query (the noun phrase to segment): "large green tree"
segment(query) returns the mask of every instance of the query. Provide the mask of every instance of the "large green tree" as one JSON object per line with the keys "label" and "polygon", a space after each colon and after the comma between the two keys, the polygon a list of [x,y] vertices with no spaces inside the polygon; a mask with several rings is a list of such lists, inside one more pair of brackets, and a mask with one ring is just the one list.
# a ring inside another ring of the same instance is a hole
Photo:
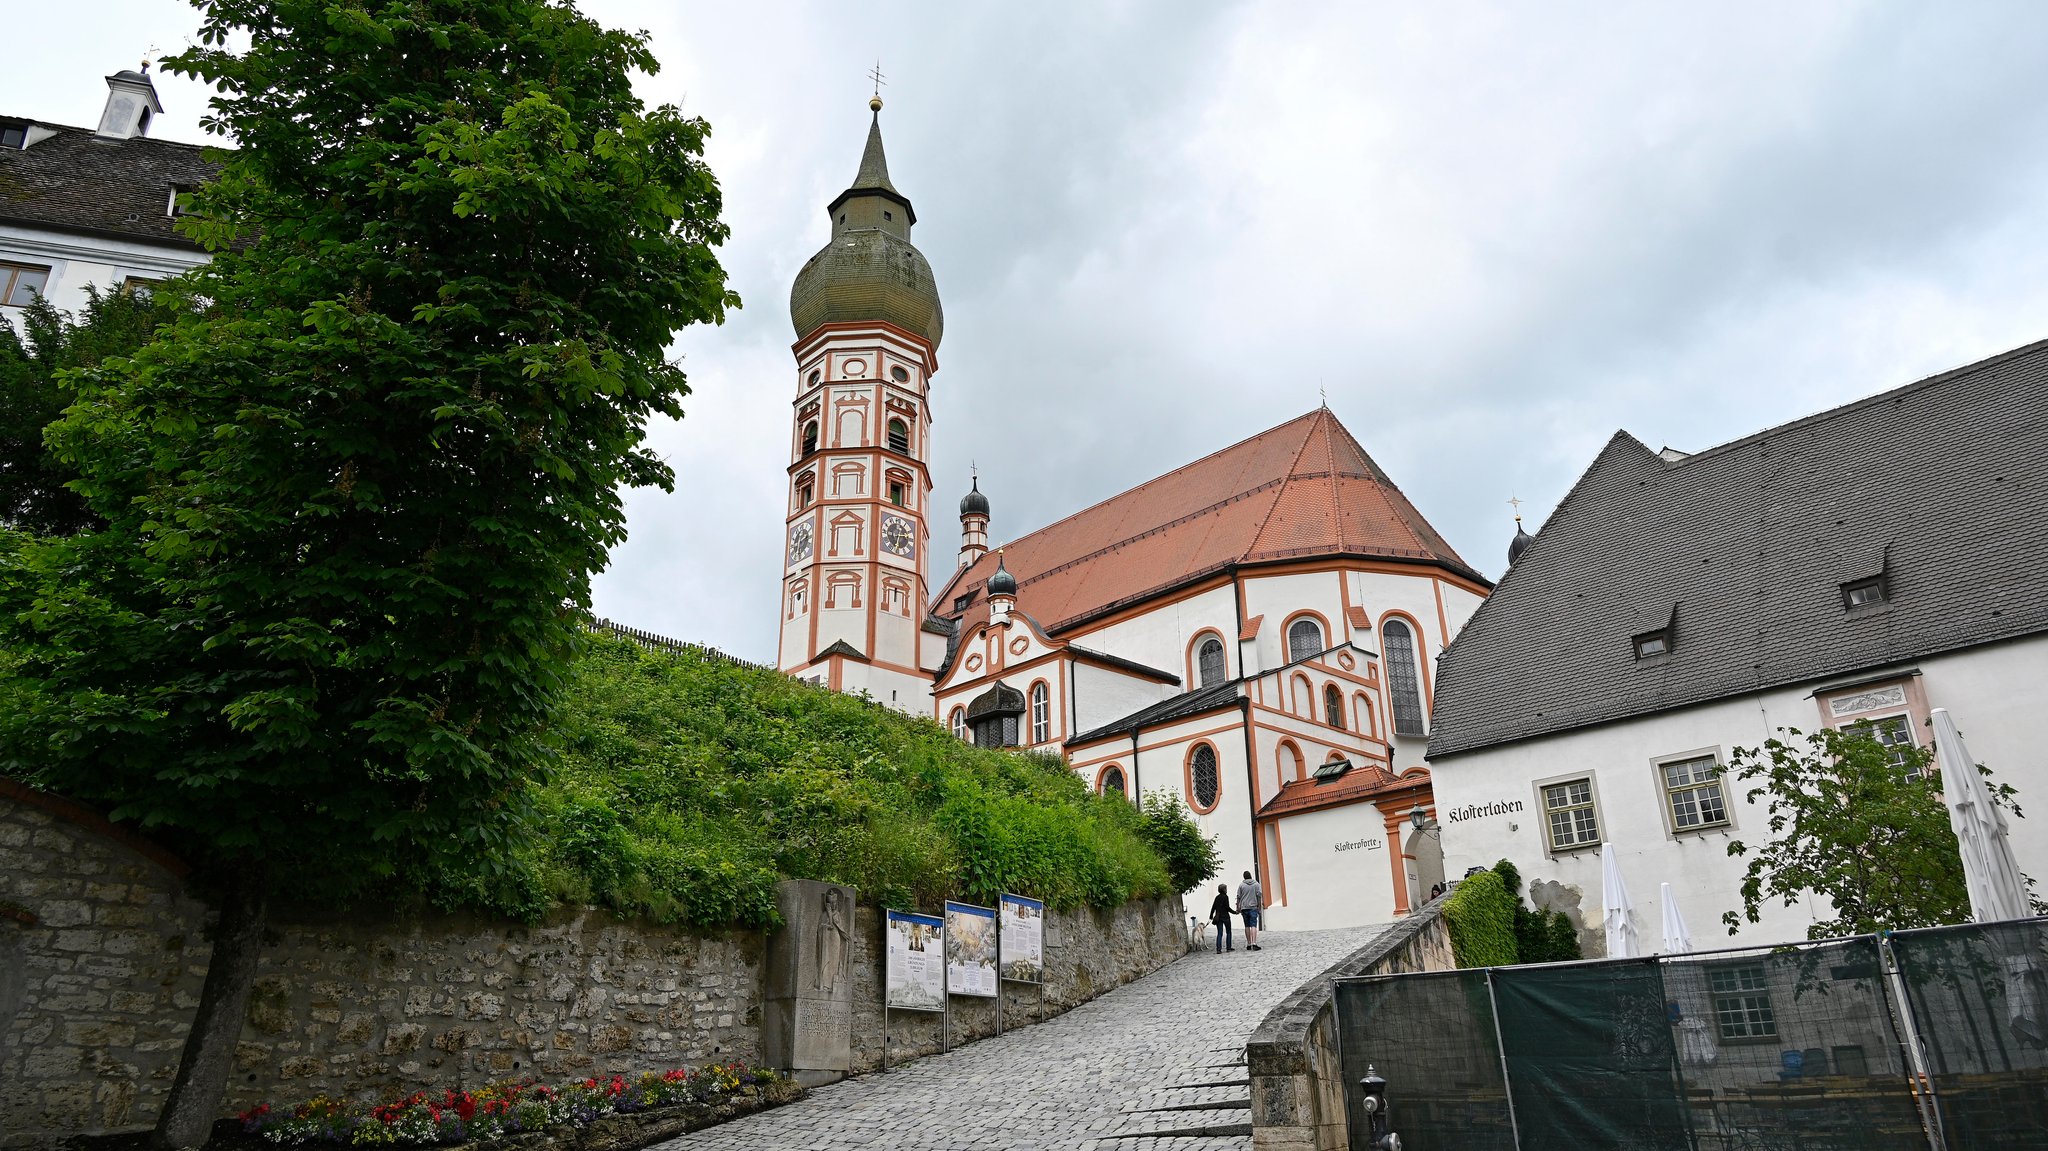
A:
{"label": "large green tree", "polygon": [[49,438],[104,527],[66,539],[10,539],[0,562],[0,638],[18,662],[0,740],[7,770],[95,804],[178,845],[213,886],[220,912],[209,976],[156,1137],[162,1146],[198,1145],[216,1114],[245,1008],[267,906],[277,896],[344,899],[396,880],[427,875],[489,891],[522,870],[495,866],[517,849],[592,577],[624,532],[621,487],[671,484],[670,471],[641,443],[650,415],[679,415],[686,381],[664,352],[676,330],[736,306],[713,250],[725,237],[717,185],[701,158],[706,124],[637,100],[629,78],[657,67],[643,36],[606,30],[558,0],[193,0],[204,16],[200,44],[165,65],[217,85],[208,126],[237,141],[216,182],[194,193],[184,229],[216,253],[192,286],[204,309],[177,319],[131,359],[73,375],[75,402]]}
{"label": "large green tree", "polygon": [[40,297],[17,313],[19,327],[0,316],[0,524],[37,534],[72,534],[98,522],[78,493],[67,486],[77,473],[45,448],[43,430],[58,419],[73,398],[62,377],[70,370],[95,367],[112,358],[132,355],[168,315],[169,304],[146,293],[102,293],[89,288],[86,306],[77,314],[64,313]]}
{"label": "large green tree", "polygon": [[[1772,899],[1793,907],[1809,894],[1827,898],[1835,915],[1808,927],[1809,939],[1966,922],[1971,908],[1956,840],[1927,748],[1882,744],[1863,726],[1806,733],[1788,727],[1758,748],[1736,748],[1724,774],[1750,784],[1746,799],[1763,802],[1766,818],[1760,842],[1731,841],[1728,855],[1749,860],[1741,890],[1742,910],[1724,912],[1723,921],[1734,935],[1742,921],[1759,922],[1761,908]],[[2019,815],[2013,787],[1986,781],[1994,802]]]}

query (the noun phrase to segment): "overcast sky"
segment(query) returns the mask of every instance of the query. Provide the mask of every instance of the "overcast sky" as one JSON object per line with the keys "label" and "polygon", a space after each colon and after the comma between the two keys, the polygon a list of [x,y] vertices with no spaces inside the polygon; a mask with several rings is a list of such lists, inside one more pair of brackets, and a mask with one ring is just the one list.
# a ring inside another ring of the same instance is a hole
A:
{"label": "overcast sky", "polygon": [[[695,388],[685,420],[652,433],[678,474],[678,492],[633,495],[630,537],[596,587],[601,614],[761,660],[773,657],[792,367],[787,299],[793,274],[828,236],[824,206],[854,175],[868,116],[866,70],[881,58],[890,173],[919,211],[914,239],[933,265],[948,320],[934,388],[937,576],[958,546],[952,507],[978,462],[997,540],[1015,536],[1315,407],[1326,388],[1330,407],[1471,564],[1499,574],[1515,495],[1539,523],[1618,426],[1656,447],[1700,448],[2048,335],[2048,4],[1562,4],[712,4],[605,0],[584,7],[609,25],[648,29],[664,70],[640,90],[707,118],[733,236],[722,257],[745,307],[722,328],[685,331],[676,343]],[[0,113],[94,124],[108,72],[185,43],[198,18],[176,0],[96,0],[90,7],[39,4],[9,15],[15,52],[0,76]],[[205,90],[165,77],[159,136],[197,141]]]}

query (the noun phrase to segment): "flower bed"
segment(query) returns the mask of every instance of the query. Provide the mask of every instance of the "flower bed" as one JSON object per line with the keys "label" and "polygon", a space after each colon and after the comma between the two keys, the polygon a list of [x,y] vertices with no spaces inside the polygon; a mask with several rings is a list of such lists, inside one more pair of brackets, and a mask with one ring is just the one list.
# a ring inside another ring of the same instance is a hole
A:
{"label": "flower bed", "polygon": [[[624,1077],[590,1078],[552,1087],[532,1079],[501,1082],[472,1091],[421,1092],[378,1104],[319,1096],[284,1112],[265,1105],[239,1115],[244,1132],[283,1146],[314,1144],[415,1147],[487,1143],[522,1136],[546,1135],[551,1142],[582,1142],[579,1136],[591,1127],[607,1128],[606,1146],[636,1145],[616,1138],[641,1129],[662,1137],[800,1097],[802,1088],[768,1069],[733,1063]],[[612,1119],[658,1113],[663,1122],[652,1124],[607,1122]]]}

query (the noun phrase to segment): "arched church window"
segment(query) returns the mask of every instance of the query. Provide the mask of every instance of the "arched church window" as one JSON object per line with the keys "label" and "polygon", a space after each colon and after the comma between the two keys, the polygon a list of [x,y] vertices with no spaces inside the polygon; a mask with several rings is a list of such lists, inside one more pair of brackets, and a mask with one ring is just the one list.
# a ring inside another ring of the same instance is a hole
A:
{"label": "arched church window", "polygon": [[1216,752],[1210,745],[1205,743],[1196,745],[1190,755],[1187,766],[1189,801],[1197,812],[1206,813],[1214,810],[1220,797],[1220,777]]}
{"label": "arched church window", "polygon": [[811,421],[805,425],[802,436],[802,455],[807,456],[816,452],[818,444],[819,428],[817,421]]}
{"label": "arched church window", "polygon": [[907,455],[910,449],[907,425],[901,419],[890,419],[887,425],[887,438],[889,450]]}
{"label": "arched church window", "polygon": [[1034,745],[1046,742],[1050,737],[1049,686],[1043,681],[1038,681],[1032,687],[1030,693],[1030,719],[1031,741]]}
{"label": "arched church window", "polygon": [[967,727],[965,709],[961,707],[955,707],[950,714],[949,726],[954,736],[964,741],[967,737]]}
{"label": "arched church window", "polygon": [[1425,732],[1425,719],[1412,630],[1405,621],[1389,618],[1382,625],[1383,656],[1386,668],[1396,735],[1421,737]]}
{"label": "arched church window", "polygon": [[1326,650],[1321,625],[1313,619],[1302,618],[1290,625],[1288,632],[1288,660],[1292,662],[1312,657]]}
{"label": "arched church window", "polygon": [[1221,640],[1213,636],[1209,636],[1200,642],[1197,652],[1198,686],[1204,688],[1221,684],[1226,679],[1225,652]]}
{"label": "arched church window", "polygon": [[1327,725],[1341,730],[1345,728],[1344,703],[1342,693],[1335,684],[1325,686],[1324,697],[1325,718]]}
{"label": "arched church window", "polygon": [[1124,774],[1120,766],[1111,765],[1102,772],[1099,784],[1099,792],[1105,796],[1112,795],[1122,799],[1128,799]]}
{"label": "arched church window", "polygon": [[799,509],[809,507],[814,500],[814,477],[807,473],[798,480],[796,505]]}

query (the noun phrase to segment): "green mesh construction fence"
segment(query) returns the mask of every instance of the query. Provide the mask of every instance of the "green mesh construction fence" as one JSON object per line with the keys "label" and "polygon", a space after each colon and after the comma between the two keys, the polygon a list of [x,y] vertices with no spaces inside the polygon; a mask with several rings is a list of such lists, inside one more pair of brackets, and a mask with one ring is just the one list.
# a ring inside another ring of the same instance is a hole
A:
{"label": "green mesh construction fence", "polygon": [[[2048,1150],[2048,920],[1903,932],[1882,941],[1875,937],[1661,957],[1340,980],[1336,1000],[1341,1065],[1352,1098],[1370,1063],[1387,1079],[1394,1128],[1414,1151],[1575,1151],[1589,1147],[1650,1151],[2038,1151]],[[1921,1046],[1910,1046],[1906,1019],[1917,1020]],[[1358,1108],[1354,1107],[1353,1147],[1363,1148]]]}
{"label": "green mesh construction fence", "polygon": [[1949,1148],[1996,1151],[2048,1148],[2048,921],[2030,920],[1988,925],[1929,929],[1896,933],[1889,938],[1918,1030],[1942,1132]]}

